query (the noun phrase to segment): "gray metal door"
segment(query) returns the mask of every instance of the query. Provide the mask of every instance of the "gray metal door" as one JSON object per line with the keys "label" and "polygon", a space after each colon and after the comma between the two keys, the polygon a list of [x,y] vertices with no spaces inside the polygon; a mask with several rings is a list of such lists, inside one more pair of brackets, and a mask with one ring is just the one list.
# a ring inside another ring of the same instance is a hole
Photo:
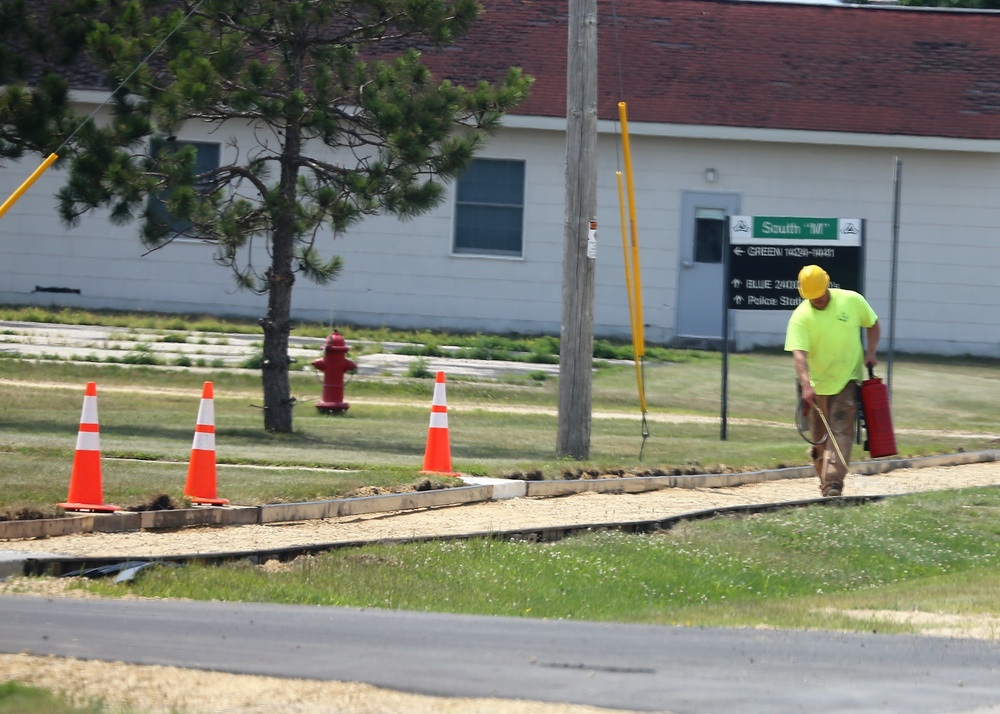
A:
{"label": "gray metal door", "polygon": [[722,339],[724,268],[723,264],[724,220],[726,215],[738,214],[740,210],[740,195],[735,194],[695,191],[683,191],[682,196],[681,224],[679,238],[680,254],[677,303],[677,336],[687,338]]}

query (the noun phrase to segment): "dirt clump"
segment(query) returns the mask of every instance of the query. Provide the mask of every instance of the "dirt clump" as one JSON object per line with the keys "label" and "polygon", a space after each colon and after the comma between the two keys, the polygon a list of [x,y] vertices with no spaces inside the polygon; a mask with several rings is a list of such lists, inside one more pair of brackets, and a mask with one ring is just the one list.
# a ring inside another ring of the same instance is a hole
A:
{"label": "dirt clump", "polygon": [[154,497],[149,501],[143,504],[130,508],[129,510],[139,512],[152,511],[175,510],[186,506],[177,503],[172,497],[167,494],[161,494]]}
{"label": "dirt clump", "polygon": [[53,510],[46,512],[33,508],[25,507],[11,511],[7,511],[0,513],[0,521],[17,521],[45,519],[59,517],[59,511]]}

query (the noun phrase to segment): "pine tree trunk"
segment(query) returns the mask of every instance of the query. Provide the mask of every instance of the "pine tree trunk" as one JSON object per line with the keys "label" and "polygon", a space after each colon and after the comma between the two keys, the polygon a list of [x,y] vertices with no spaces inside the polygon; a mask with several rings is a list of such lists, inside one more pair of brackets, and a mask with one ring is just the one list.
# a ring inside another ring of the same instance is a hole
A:
{"label": "pine tree trunk", "polygon": [[275,271],[268,270],[270,285],[267,316],[260,320],[264,335],[263,349],[262,379],[264,402],[264,419],[265,429],[270,432],[291,433],[293,429],[293,402],[291,396],[289,376],[290,361],[288,353],[292,288],[294,277],[291,270]]}
{"label": "pine tree trunk", "polygon": [[[301,159],[302,142],[300,125],[295,117],[289,117],[283,142],[279,183],[280,200],[275,202],[272,211],[271,265],[267,272],[268,287],[268,314],[261,322],[264,334],[262,376],[266,430],[281,433],[292,433],[294,400],[291,396],[289,375],[290,359],[288,353],[292,292],[295,276],[292,269],[296,238],[295,225],[297,194],[298,163]],[[292,87],[299,86],[298,73],[291,71],[288,84]],[[301,68],[297,62],[294,67]]]}

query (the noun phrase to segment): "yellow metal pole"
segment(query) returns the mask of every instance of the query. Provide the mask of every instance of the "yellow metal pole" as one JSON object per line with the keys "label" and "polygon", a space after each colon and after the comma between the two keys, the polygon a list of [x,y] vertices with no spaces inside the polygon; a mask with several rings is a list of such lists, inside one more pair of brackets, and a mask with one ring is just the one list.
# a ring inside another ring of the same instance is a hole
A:
{"label": "yellow metal pole", "polygon": [[0,207],[0,219],[7,211],[34,183],[54,162],[58,157],[55,153],[51,153],[45,160],[21,185]]}
{"label": "yellow metal pole", "polygon": [[617,171],[616,175],[619,201],[623,251],[623,261],[630,319],[630,332],[635,348],[635,312],[631,271],[631,260],[628,243],[626,217],[626,208],[623,185],[623,177],[621,171]]}
{"label": "yellow metal pole", "polygon": [[[628,196],[629,222],[629,231],[631,238],[631,260],[629,259],[628,250],[624,245],[626,271],[631,274],[631,280],[626,282],[629,292],[630,314],[632,329],[634,360],[641,410],[644,414],[647,410],[641,363],[644,353],[644,332],[641,295],[641,278],[640,273],[634,191],[631,166],[631,157],[627,126],[626,103],[621,101],[618,106],[622,129],[624,161]],[[625,239],[623,226],[623,244]],[[622,221],[624,227],[624,215]]]}
{"label": "yellow metal pole", "polygon": [[626,102],[619,102],[619,114],[622,127],[623,147],[626,183],[629,208],[629,228],[631,241],[632,257],[633,286],[636,304],[636,328],[640,350],[636,357],[644,356],[644,328],[642,316],[641,285],[634,190],[630,146],[628,132]]}
{"label": "yellow metal pole", "polygon": [[630,318],[630,333],[632,338],[634,363],[641,409],[644,413],[646,409],[642,372],[640,364],[640,357],[643,351],[638,345],[636,324],[637,320],[632,277],[632,258],[630,254],[626,226],[626,214],[625,199],[623,193],[622,174],[619,170],[616,174],[619,198],[620,218],[622,229],[623,260]]}

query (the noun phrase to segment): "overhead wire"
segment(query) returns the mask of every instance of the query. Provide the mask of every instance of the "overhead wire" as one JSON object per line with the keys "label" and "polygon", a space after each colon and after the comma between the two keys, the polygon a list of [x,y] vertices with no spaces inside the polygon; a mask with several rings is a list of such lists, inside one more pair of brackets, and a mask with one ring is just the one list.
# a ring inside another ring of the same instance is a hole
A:
{"label": "overhead wire", "polygon": [[105,107],[108,103],[135,74],[138,70],[152,58],[191,15],[195,13],[205,0],[199,0],[188,13],[182,17],[170,31],[131,71],[108,96],[105,100],[94,109],[74,130],[42,163],[0,207],[0,218],[4,215],[7,211],[37,180],[59,157],[59,154],[63,149],[77,134],[85,125],[92,121],[98,112]]}

